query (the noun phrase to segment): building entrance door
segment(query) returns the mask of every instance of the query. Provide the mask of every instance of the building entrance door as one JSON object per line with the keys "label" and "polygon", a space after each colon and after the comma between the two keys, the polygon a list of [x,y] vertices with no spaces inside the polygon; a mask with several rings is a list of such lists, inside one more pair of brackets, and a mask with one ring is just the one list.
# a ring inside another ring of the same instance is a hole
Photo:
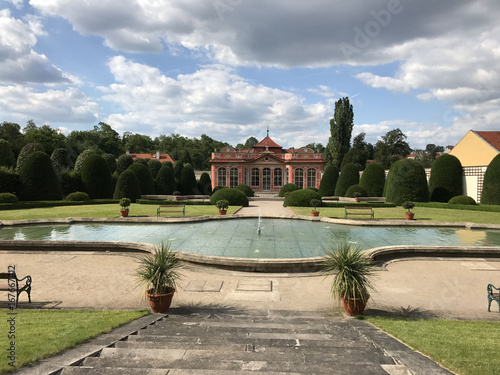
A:
{"label": "building entrance door", "polygon": [[271,172],[270,168],[264,168],[262,174],[262,189],[265,191],[270,191],[271,189]]}

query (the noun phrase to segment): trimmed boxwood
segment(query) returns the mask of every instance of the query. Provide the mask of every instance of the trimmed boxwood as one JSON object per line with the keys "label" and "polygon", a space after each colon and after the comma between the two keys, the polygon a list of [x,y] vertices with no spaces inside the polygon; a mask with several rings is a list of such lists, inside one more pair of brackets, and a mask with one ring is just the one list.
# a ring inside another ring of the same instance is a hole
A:
{"label": "trimmed boxwood", "polygon": [[91,199],[105,199],[113,197],[113,184],[111,175],[108,164],[100,155],[92,154],[85,158],[80,174],[85,190]]}
{"label": "trimmed boxwood", "polygon": [[81,176],[77,173],[73,171],[69,171],[64,168],[60,173],[60,182],[63,195],[65,196],[73,192],[84,190],[84,186],[81,179]]}
{"label": "trimmed boxwood", "polygon": [[459,195],[451,198],[448,202],[450,204],[469,205],[475,205],[477,204],[475,200],[471,197],[466,195]]}
{"label": "trimmed boxwood", "polygon": [[286,193],[288,193],[299,189],[299,187],[294,183],[288,183],[284,185],[283,185],[278,194],[279,197],[285,197]]}
{"label": "trimmed boxwood", "polygon": [[152,159],[147,162],[147,166],[150,171],[153,178],[155,180],[158,174],[158,173],[162,166],[162,164],[159,160],[153,159]]}
{"label": "trimmed boxwood", "polygon": [[117,183],[115,189],[113,197],[115,199],[130,198],[132,202],[134,202],[141,197],[141,191],[140,187],[139,182],[134,172],[130,170],[127,170],[119,175]]}
{"label": "trimmed boxwood", "polygon": [[403,201],[424,202],[429,202],[429,194],[425,172],[425,171],[422,165],[413,159],[403,159],[394,163],[391,167],[386,181],[384,195],[386,197],[386,201],[400,205]]}
{"label": "trimmed boxwood", "polygon": [[359,185],[363,187],[367,192],[367,197],[382,197],[384,189],[385,181],[385,171],[382,165],[376,162],[372,162],[367,164],[360,178]]}
{"label": "trimmed boxwood", "polygon": [[213,189],[213,193],[214,193],[222,189],[228,188],[228,187],[223,185],[219,185],[217,186]]}
{"label": "trimmed boxwood", "polygon": [[212,195],[210,200],[211,204],[215,205],[217,201],[222,200],[227,200],[230,206],[240,206],[247,207],[249,206],[249,202],[247,197],[244,193],[239,190],[232,188],[224,188],[226,189],[221,189],[217,191]]}
{"label": "trimmed boxwood", "polygon": [[12,193],[16,193],[18,187],[19,181],[19,175],[15,172],[13,168],[7,168],[0,165],[0,193],[7,192]]}
{"label": "trimmed boxwood", "polygon": [[360,195],[358,196],[363,197],[367,197],[368,195],[366,189],[359,185],[352,185],[347,191],[345,196],[348,197],[355,198],[354,195],[355,192],[359,193]]}
{"label": "trimmed boxwood", "polygon": [[94,150],[90,149],[86,149],[88,150],[85,150],[81,153],[78,156],[75,162],[74,171],[77,173],[81,173],[81,171],[83,167],[83,165],[87,157],[88,157],[91,155],[97,154]]}
{"label": "trimmed boxwood", "polygon": [[339,169],[335,166],[329,165],[325,170],[320,183],[319,191],[318,191],[321,197],[328,196],[334,196],[335,192],[335,188],[338,180],[339,174]]}
{"label": "trimmed boxwood", "polygon": [[102,156],[106,161],[110,170],[111,174],[113,174],[117,169],[117,165],[116,158],[113,154],[107,153],[105,154],[102,155]]}
{"label": "trimmed boxwood", "polygon": [[0,193],[0,203],[18,203],[19,201],[19,200],[15,194],[9,193]]}
{"label": "trimmed boxwood", "polygon": [[162,165],[157,175],[155,182],[155,187],[157,187],[157,194],[171,195],[177,188],[172,167],[166,165]]}
{"label": "trimmed boxwood", "polygon": [[17,161],[16,168],[16,172],[19,172],[27,157],[32,153],[38,151],[45,152],[45,150],[43,146],[39,143],[27,143],[21,150],[21,151],[18,156]]}
{"label": "trimmed boxwood", "polygon": [[4,139],[0,139],[0,166],[4,166],[9,168],[15,166],[16,162],[15,158],[10,145],[9,142]]}
{"label": "trimmed boxwood", "polygon": [[200,177],[198,181],[198,188],[201,194],[207,195],[211,195],[212,194],[211,183],[211,179],[209,174],[205,172],[203,172]]}
{"label": "trimmed boxwood", "polygon": [[240,184],[235,187],[236,189],[241,191],[248,197],[254,197],[254,192],[248,185],[244,184]]}
{"label": "trimmed boxwood", "polygon": [[196,179],[193,167],[190,164],[186,163],[182,169],[179,180],[179,189],[182,195],[186,195],[197,194],[199,193]]}
{"label": "trimmed boxwood", "polygon": [[481,204],[500,205],[500,154],[498,154],[490,163],[487,168],[484,177],[483,184],[483,188],[481,198]]}
{"label": "trimmed boxwood", "polygon": [[353,185],[357,185],[359,182],[359,169],[357,165],[353,163],[346,163],[342,169],[339,178],[336,185],[335,192],[334,196],[344,197],[349,187]]}
{"label": "trimmed boxwood", "polygon": [[321,200],[319,193],[309,189],[299,189],[301,190],[296,190],[288,193],[285,198],[283,205],[285,207],[291,206],[298,207],[310,207],[310,203],[312,199],[316,199]]}
{"label": "trimmed boxwood", "polygon": [[140,186],[141,194],[144,195],[150,195],[155,194],[154,186],[154,182],[151,174],[148,168],[144,164],[140,163],[134,163],[126,169],[132,171],[136,176]]}
{"label": "trimmed boxwood", "polygon": [[132,156],[128,154],[122,154],[117,160],[117,170],[118,174],[120,174],[126,170],[134,163]]}
{"label": "trimmed boxwood", "polygon": [[19,171],[19,197],[23,200],[37,201],[38,200],[58,200],[62,199],[61,187],[49,156],[45,152],[39,151],[35,151],[27,156]]}
{"label": "trimmed boxwood", "polygon": [[464,194],[463,193],[463,184],[462,180],[463,168],[458,158],[449,154],[444,154],[437,158],[432,164],[429,184],[430,200],[438,202],[448,202],[452,197]]}
{"label": "trimmed boxwood", "polygon": [[66,200],[67,201],[73,201],[71,202],[80,201],[89,201],[90,199],[89,195],[87,193],[76,191],[78,192],[74,192],[67,195]]}

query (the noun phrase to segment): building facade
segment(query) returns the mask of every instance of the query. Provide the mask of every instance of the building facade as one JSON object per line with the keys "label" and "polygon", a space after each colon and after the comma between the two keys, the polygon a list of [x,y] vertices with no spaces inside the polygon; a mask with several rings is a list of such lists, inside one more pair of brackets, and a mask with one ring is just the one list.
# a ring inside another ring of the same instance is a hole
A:
{"label": "building facade", "polygon": [[323,154],[314,152],[311,148],[305,147],[296,150],[294,149],[285,150],[268,136],[251,148],[242,150],[226,147],[212,153],[211,163],[212,188],[218,185],[233,188],[242,183],[249,185],[254,191],[279,191],[284,184],[295,183],[301,188],[318,188],[324,168]]}

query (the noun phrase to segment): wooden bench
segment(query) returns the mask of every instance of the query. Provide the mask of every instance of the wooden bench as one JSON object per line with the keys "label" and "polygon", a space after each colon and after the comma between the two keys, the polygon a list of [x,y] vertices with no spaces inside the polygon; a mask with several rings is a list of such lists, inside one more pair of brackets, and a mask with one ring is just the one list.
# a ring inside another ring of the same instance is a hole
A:
{"label": "wooden bench", "polygon": [[[8,270],[10,272],[0,273],[0,280],[8,280],[7,284],[0,284],[0,291],[5,291],[9,292],[8,298],[9,302],[14,302],[14,295],[15,297],[15,307],[17,307],[20,293],[25,292],[28,294],[28,299],[31,304],[31,299],[30,295],[31,291],[31,286],[32,278],[28,275],[21,279],[18,279],[15,270]],[[25,280],[24,286],[22,282]]]}
{"label": "wooden bench", "polygon": [[[487,287],[488,297],[488,312],[490,312],[490,307],[491,303],[493,300],[496,301],[499,306],[499,313],[500,311],[500,296],[499,291],[500,293],[500,288],[497,288],[491,284],[490,283]],[[494,291],[495,289],[496,291],[496,292]]]}
{"label": "wooden bench", "polygon": [[361,206],[359,207],[345,207],[345,218],[347,218],[349,214],[350,215],[367,215],[371,216],[372,219],[374,219],[374,212],[372,208],[373,207],[365,207]]}
{"label": "wooden bench", "polygon": [[159,205],[158,209],[157,210],[157,217],[160,217],[162,212],[173,212],[182,213],[183,216],[185,216],[185,205]]}

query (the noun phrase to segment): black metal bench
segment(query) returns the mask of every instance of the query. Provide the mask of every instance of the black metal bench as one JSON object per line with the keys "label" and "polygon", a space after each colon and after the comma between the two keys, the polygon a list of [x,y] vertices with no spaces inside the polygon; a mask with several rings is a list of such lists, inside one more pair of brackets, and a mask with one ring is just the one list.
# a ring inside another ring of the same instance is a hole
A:
{"label": "black metal bench", "polygon": [[160,214],[164,212],[171,212],[182,213],[183,216],[185,216],[185,205],[159,205],[158,209],[157,210],[157,217],[158,217],[162,216]]}
{"label": "black metal bench", "polygon": [[362,206],[360,207],[345,207],[345,218],[347,218],[349,214],[350,215],[369,215],[373,220],[374,218],[374,212],[372,208],[373,207],[366,207]]}
{"label": "black metal bench", "polygon": [[[492,301],[496,301],[499,306],[499,313],[500,311],[500,293],[499,295],[500,288],[497,288],[491,284],[490,283],[487,287],[488,297],[488,312],[490,312],[490,306]],[[496,292],[494,291],[495,289],[496,291]]]}
{"label": "black metal bench", "polygon": [[[8,280],[8,284],[0,284],[0,291],[6,291],[9,293],[8,298],[9,302],[13,302],[14,295],[15,297],[15,307],[17,307],[20,293],[25,292],[28,294],[28,299],[31,304],[31,296],[30,298],[32,278],[28,275],[21,279],[18,278],[14,270],[4,273],[0,273],[0,280]],[[25,280],[24,286],[22,282]]]}

